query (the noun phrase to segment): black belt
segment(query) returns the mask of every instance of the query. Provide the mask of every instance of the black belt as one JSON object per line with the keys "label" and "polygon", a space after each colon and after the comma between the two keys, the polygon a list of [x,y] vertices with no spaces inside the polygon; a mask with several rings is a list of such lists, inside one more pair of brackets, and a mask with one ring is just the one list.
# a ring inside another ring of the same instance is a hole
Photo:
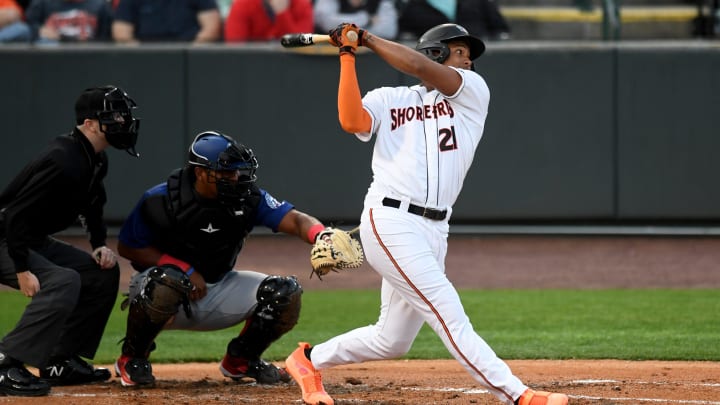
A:
{"label": "black belt", "polygon": [[[408,212],[417,215],[430,219],[435,220],[444,220],[447,214],[447,210],[440,210],[418,206],[413,204],[409,204],[408,208]],[[385,197],[382,201],[383,206],[397,208],[399,208],[401,204],[401,201]]]}

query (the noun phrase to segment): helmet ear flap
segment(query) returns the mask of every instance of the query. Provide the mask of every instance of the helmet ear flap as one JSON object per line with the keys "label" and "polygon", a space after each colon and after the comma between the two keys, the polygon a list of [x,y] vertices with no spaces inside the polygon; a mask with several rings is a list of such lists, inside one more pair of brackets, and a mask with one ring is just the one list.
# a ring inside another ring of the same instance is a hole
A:
{"label": "helmet ear flap", "polygon": [[[462,40],[466,42],[470,49],[470,59],[473,60],[480,56],[485,50],[485,46],[482,40],[472,35],[462,26],[452,23],[447,23],[438,25],[429,29],[419,38],[415,49],[422,52],[432,60],[442,63],[446,60],[450,52],[447,43],[456,40]],[[441,53],[445,56],[439,58],[430,53],[426,50],[433,50],[433,48],[444,48]]]}
{"label": "helmet ear flap", "polygon": [[434,61],[442,64],[446,60],[450,54],[450,50],[446,43],[438,42],[430,44],[426,43],[419,46],[415,49],[422,53],[430,59]]}

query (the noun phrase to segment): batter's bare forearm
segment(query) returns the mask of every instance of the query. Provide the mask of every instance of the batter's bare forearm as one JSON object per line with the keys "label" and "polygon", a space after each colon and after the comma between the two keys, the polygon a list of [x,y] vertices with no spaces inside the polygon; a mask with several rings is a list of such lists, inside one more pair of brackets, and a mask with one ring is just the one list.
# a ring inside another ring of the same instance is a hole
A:
{"label": "batter's bare forearm", "polygon": [[382,38],[366,32],[363,38],[363,45],[369,48],[394,68],[404,73],[418,78],[422,78],[422,73],[435,63],[415,50],[405,45]]}

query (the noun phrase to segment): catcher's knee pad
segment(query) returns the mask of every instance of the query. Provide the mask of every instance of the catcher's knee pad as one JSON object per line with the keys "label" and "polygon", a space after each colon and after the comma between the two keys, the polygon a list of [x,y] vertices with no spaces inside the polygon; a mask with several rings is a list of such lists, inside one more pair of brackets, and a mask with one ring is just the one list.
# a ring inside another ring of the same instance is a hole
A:
{"label": "catcher's knee pad", "polygon": [[229,355],[251,359],[258,358],[269,346],[273,342],[293,328],[299,319],[302,289],[294,276],[287,277],[277,276],[269,276],[263,280],[258,288],[256,296],[258,303],[254,312],[246,321],[245,327],[238,337],[231,340],[227,348]]}
{"label": "catcher's knee pad", "polygon": [[302,288],[294,276],[287,277],[279,276],[269,276],[263,280],[258,288],[256,297],[258,304],[252,317],[262,319],[262,323],[272,325],[274,330],[282,334],[292,329],[297,322],[300,314]]}
{"label": "catcher's knee pad", "polygon": [[189,278],[184,272],[174,265],[164,265],[151,268],[145,280],[139,295],[135,299],[153,323],[163,323],[167,321],[179,311],[179,307],[182,303],[187,313],[189,310],[189,294],[192,288]]}

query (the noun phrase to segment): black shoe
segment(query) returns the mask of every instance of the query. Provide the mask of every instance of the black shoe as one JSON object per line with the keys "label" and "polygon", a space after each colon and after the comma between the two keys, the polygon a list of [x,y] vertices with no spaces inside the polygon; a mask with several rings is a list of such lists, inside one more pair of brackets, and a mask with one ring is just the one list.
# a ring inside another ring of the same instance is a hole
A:
{"label": "black shoe", "polygon": [[0,394],[11,396],[45,396],[49,394],[51,388],[49,384],[39,379],[27,370],[22,363],[7,356],[0,352]]}
{"label": "black shoe", "polygon": [[55,361],[44,367],[40,368],[40,377],[52,385],[58,386],[84,384],[105,381],[111,377],[110,371],[105,368],[95,368],[76,355],[63,360]]}
{"label": "black shoe", "polygon": [[226,354],[220,365],[220,370],[223,375],[236,381],[240,381],[244,378],[250,378],[255,379],[258,384],[271,384],[286,383],[290,381],[291,377],[284,368],[279,368],[261,359],[248,360]]}
{"label": "black shoe", "polygon": [[279,368],[261,359],[257,359],[249,361],[247,375],[250,377],[255,379],[257,383],[264,384],[288,383],[292,378],[284,368]]}
{"label": "black shoe", "polygon": [[152,367],[150,363],[147,359],[130,357],[123,354],[115,363],[116,376],[120,377],[121,384],[126,387],[141,386],[152,386],[155,382],[155,378],[152,373]]}

